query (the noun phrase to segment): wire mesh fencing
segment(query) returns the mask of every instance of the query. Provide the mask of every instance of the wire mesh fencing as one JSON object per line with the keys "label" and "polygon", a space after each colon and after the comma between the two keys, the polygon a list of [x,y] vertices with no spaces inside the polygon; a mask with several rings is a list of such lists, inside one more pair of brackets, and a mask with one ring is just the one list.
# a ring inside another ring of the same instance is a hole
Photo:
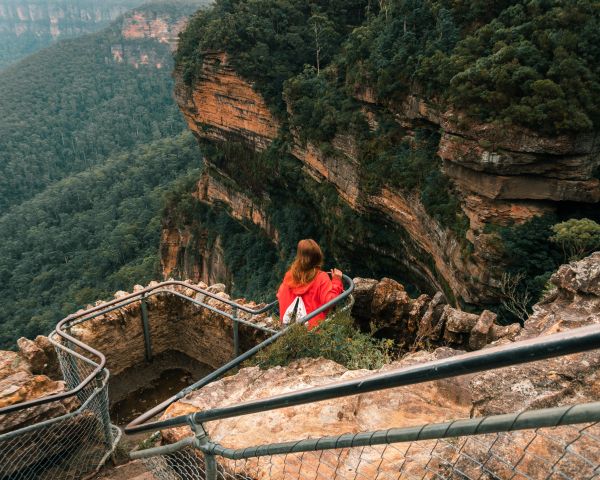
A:
{"label": "wire mesh fencing", "polygon": [[[377,445],[260,456],[238,460],[217,456],[217,480],[333,480],[389,480],[393,479],[428,480],[600,480],[600,423],[585,424],[439,439]],[[174,454],[151,457],[144,460],[158,480],[179,480],[206,479],[203,453],[191,446]]]}
{"label": "wire mesh fencing", "polygon": [[170,454],[153,456],[142,460],[157,480],[175,480],[202,479],[206,479],[205,470],[204,456],[195,448],[191,446]]}
{"label": "wire mesh fencing", "polygon": [[[108,396],[108,371],[99,371],[95,378],[75,395],[59,401],[55,401],[1,415],[0,454],[0,480],[42,480],[51,479],[80,480],[90,476],[103,464],[113,451],[121,435],[120,429],[110,424]],[[71,389],[77,386],[94,371],[95,363],[87,358],[73,346],[54,343],[67,389]]]}

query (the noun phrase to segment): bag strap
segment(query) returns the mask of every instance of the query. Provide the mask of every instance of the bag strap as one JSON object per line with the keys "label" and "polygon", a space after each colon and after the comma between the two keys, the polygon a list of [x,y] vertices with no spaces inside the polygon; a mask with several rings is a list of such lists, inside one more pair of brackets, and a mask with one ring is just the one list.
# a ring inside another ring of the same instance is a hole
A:
{"label": "bag strap", "polygon": [[292,315],[294,318],[295,320],[297,312],[299,305],[299,304],[301,297],[299,296],[297,296],[295,301],[295,305],[293,311],[292,310]]}

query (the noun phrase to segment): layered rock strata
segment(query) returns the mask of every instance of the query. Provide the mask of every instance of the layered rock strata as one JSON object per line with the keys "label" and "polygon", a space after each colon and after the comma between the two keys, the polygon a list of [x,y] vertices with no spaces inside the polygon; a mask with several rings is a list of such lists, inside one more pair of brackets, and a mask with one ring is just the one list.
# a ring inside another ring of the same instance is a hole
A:
{"label": "layered rock strata", "polygon": [[197,136],[220,141],[241,140],[259,150],[265,149],[276,136],[279,126],[272,116],[264,99],[256,93],[252,86],[238,75],[231,66],[225,53],[215,52],[206,54],[201,71],[192,88],[181,79],[176,83],[175,95],[189,127]]}
{"label": "layered rock strata", "polygon": [[[19,340],[19,350],[15,352],[11,351],[0,351],[0,408],[60,393],[67,390],[59,371],[56,356],[51,345],[46,337],[38,336],[35,341],[24,339]],[[71,398],[63,401],[51,403],[9,414],[0,415],[0,434],[21,428],[52,417],[63,415],[77,408],[79,404],[76,398]]]}
{"label": "layered rock strata", "polygon": [[[548,138],[533,132],[470,122],[457,112],[444,111],[412,94],[400,105],[388,105],[377,100],[369,89],[355,93],[372,128],[376,126],[376,112],[380,110],[391,112],[410,139],[416,128],[441,129],[442,134],[437,153],[443,159],[443,171],[453,182],[470,225],[465,240],[441,225],[427,213],[418,196],[408,194],[382,181],[383,186],[376,194],[368,193],[361,182],[362,177],[360,151],[351,135],[337,135],[326,149],[312,143],[300,141],[300,132],[291,132],[294,139],[291,154],[301,162],[305,174],[314,181],[334,187],[340,199],[359,216],[377,214],[381,224],[389,223],[403,230],[409,239],[399,238],[395,252],[386,252],[416,278],[431,286],[430,291],[443,290],[448,301],[460,300],[472,304],[494,303],[497,299],[499,280],[502,269],[499,263],[500,253],[492,235],[486,232],[486,225],[510,225],[523,223],[534,216],[554,211],[558,201],[596,203],[600,201],[600,180],[592,176],[600,163],[600,143],[596,134]],[[185,83],[180,72],[176,72],[176,98],[190,128],[199,138],[218,143],[240,140],[259,151],[264,149],[276,138],[279,125],[251,84],[235,73],[225,54],[212,52],[205,55],[200,76],[190,86]],[[378,256],[381,249],[374,245],[360,246]],[[243,194],[245,188],[238,181],[237,190]],[[265,221],[261,219],[254,222],[263,229]]]}
{"label": "layered rock strata", "polygon": [[168,44],[172,51],[176,50],[179,33],[186,27],[188,20],[188,16],[174,17],[168,15],[142,11],[134,11],[124,17],[122,27],[122,34],[123,38],[129,40],[152,39],[162,43]]}
{"label": "layered rock strata", "polygon": [[[523,410],[595,401],[600,397],[600,352],[590,352],[422,384],[418,388],[404,387],[205,423],[211,440],[233,449],[281,441],[294,441],[306,438],[425,424],[475,416],[517,412]],[[276,456],[239,463],[223,460],[224,469],[256,478],[286,478],[286,472],[301,470],[306,476],[326,472],[332,464],[338,478],[355,478],[359,473],[368,478],[403,471],[406,475],[447,474],[449,466],[475,477],[482,474],[481,465],[495,478],[508,478],[514,475],[513,465],[524,477],[537,479],[546,478],[550,471],[548,465],[554,465],[556,471],[579,478],[593,476],[595,465],[600,464],[600,451],[588,436],[582,436],[576,427],[562,427],[536,434],[531,430],[491,436],[456,439],[450,443],[429,441],[362,450],[354,449],[296,456]],[[299,361],[288,366],[262,371],[256,367],[243,369],[236,375],[214,383],[176,403],[164,414],[165,418],[271,396],[276,394],[363,376],[370,371],[350,371],[330,361],[314,359]],[[585,325],[600,324],[600,251],[582,261],[563,266],[551,279],[557,290],[538,306],[514,340],[541,336]],[[400,360],[384,367],[383,371],[460,354],[457,350],[442,346],[434,351],[408,354]],[[191,434],[188,427],[163,431],[163,441],[173,442]],[[490,315],[484,313],[475,321],[469,337],[475,336],[490,323]],[[362,290],[390,290],[390,282],[385,280]],[[369,301],[376,306],[385,295],[373,294]],[[573,443],[569,449],[580,455],[562,455],[567,443]],[[600,431],[598,425],[588,428],[587,433],[597,435]],[[510,338],[503,338],[490,345],[509,343]],[[402,297],[402,291],[393,288],[395,298]]]}
{"label": "layered rock strata", "polygon": [[[189,224],[179,225],[168,213],[163,219],[161,238],[161,266],[163,278],[184,278],[209,284],[224,283],[230,290],[233,283],[233,276],[226,264],[221,237],[199,225]],[[271,223],[267,211],[270,205],[270,198],[264,194],[260,200],[239,190],[231,177],[213,167],[204,171],[192,195],[197,200],[212,207],[224,208],[230,216],[243,224],[253,224],[258,227],[277,245],[280,239],[280,233]]]}
{"label": "layered rock strata", "polygon": [[144,66],[152,66],[158,69],[172,67],[172,53],[177,47],[179,33],[185,29],[189,19],[188,15],[203,4],[203,0],[188,0],[178,5],[177,9],[165,9],[164,5],[158,4],[154,5],[150,4],[128,12],[116,26],[120,29],[120,41],[111,45],[111,58],[116,63],[125,63],[136,68]]}
{"label": "layered rock strata", "polygon": [[209,284],[224,283],[229,289],[232,284],[232,276],[226,264],[220,236],[214,236],[214,239],[209,239],[209,232],[203,229],[200,234],[190,225],[178,226],[167,216],[163,221],[160,244],[161,258],[161,267],[163,279],[174,278],[185,278],[197,282]]}

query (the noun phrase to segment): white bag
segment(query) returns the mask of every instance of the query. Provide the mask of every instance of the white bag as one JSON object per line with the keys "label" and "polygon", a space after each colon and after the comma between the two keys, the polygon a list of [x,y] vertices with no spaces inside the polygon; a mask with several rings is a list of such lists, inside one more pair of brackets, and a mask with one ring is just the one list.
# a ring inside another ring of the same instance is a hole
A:
{"label": "white bag", "polygon": [[305,305],[301,297],[299,295],[288,307],[284,313],[282,320],[283,325],[288,325],[299,321],[303,319],[307,314]]}

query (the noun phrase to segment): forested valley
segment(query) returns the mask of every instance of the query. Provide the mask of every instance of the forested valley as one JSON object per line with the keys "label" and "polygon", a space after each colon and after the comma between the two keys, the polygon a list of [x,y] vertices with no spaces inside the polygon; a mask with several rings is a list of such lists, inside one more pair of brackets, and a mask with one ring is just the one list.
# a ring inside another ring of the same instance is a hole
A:
{"label": "forested valley", "polygon": [[[148,38],[124,39],[121,33],[121,19],[101,32],[59,42],[0,72],[0,348],[12,348],[17,337],[48,333],[56,322],[79,307],[137,283],[157,278],[161,212],[166,194],[190,171],[197,177],[201,162],[200,150],[189,134],[173,99],[172,54],[168,45]],[[202,2],[165,1],[141,8],[151,16],[170,15],[176,20],[195,11]],[[115,48],[136,58],[121,60],[113,55]],[[151,58],[148,63],[138,62],[144,54]]]}

